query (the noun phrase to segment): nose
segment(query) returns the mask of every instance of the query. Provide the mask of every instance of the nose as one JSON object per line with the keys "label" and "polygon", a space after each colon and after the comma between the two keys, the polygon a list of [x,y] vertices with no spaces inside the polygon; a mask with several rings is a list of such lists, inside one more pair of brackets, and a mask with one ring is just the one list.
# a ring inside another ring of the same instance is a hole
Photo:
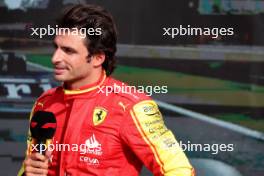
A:
{"label": "nose", "polygon": [[59,48],[57,48],[54,52],[51,60],[52,62],[52,64],[54,64],[58,63],[62,61],[62,55]]}

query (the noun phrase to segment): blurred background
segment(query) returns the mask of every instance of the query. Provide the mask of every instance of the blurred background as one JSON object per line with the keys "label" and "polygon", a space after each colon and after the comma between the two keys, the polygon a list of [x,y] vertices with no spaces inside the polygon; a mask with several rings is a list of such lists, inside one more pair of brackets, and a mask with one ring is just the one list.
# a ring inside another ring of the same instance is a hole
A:
{"label": "blurred background", "polygon": [[[41,39],[36,36],[31,36],[29,28],[34,27],[46,27],[54,24],[61,8],[71,3],[89,3],[102,5],[112,13],[117,24],[118,32],[118,50],[117,54],[118,66],[113,76],[132,85],[152,86],[168,86],[168,94],[153,94],[152,97],[157,100],[163,113],[166,124],[174,133],[179,141],[184,143],[205,144],[234,144],[234,152],[220,152],[216,154],[206,151],[185,151],[197,171],[197,176],[242,176],[264,176],[264,49],[264,0],[163,0],[126,1],[118,0],[78,0],[0,0],[0,163],[0,175],[15,175],[19,168],[24,158],[26,136],[29,114],[35,99],[44,91],[60,84],[52,79],[52,67],[50,59],[53,51],[52,42],[53,36],[46,35]],[[208,35],[186,36],[175,36],[175,38],[165,35],[163,28],[177,28],[181,25],[204,28],[234,28],[234,36],[219,36],[215,39]],[[151,175],[145,168],[141,175]]]}

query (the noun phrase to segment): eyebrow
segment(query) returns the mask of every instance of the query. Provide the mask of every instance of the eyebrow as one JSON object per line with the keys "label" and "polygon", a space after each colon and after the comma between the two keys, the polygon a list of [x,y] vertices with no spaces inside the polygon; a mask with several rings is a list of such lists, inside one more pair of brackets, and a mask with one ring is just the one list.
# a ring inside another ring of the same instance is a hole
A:
{"label": "eyebrow", "polygon": [[[64,45],[60,46],[60,48],[69,50],[70,51],[76,53],[78,53],[77,50],[69,46],[65,46]],[[53,46],[56,48],[58,48],[58,46],[56,42],[54,40],[53,42]]]}

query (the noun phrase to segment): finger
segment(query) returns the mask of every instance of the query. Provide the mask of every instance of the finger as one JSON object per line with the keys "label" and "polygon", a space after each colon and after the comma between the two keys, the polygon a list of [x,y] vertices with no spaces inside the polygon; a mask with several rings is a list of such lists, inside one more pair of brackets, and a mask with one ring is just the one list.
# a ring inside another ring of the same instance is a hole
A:
{"label": "finger", "polygon": [[39,153],[32,153],[30,156],[30,157],[32,160],[36,160],[45,161],[47,159],[46,156],[43,155]]}
{"label": "finger", "polygon": [[36,176],[43,175],[47,175],[48,174],[48,170],[46,169],[44,169],[32,167],[28,166],[30,167],[26,167],[25,170],[27,176],[30,175],[38,175]]}
{"label": "finger", "polygon": [[37,176],[38,174],[29,173],[25,173],[25,176]]}
{"label": "finger", "polygon": [[25,173],[25,176],[47,176],[47,174],[39,174],[29,173]]}
{"label": "finger", "polygon": [[46,169],[48,169],[48,160],[44,161],[46,162],[38,161],[32,161],[30,166],[37,168]]}
{"label": "finger", "polygon": [[25,163],[25,167],[33,167],[37,168],[48,169],[48,160],[42,161],[37,160],[33,160],[30,158],[29,158],[23,163]]}

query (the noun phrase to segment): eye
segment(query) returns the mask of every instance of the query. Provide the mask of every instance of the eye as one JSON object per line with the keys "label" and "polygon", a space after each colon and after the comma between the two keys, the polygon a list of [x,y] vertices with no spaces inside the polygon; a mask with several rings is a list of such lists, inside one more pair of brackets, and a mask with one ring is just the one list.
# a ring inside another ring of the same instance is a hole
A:
{"label": "eye", "polygon": [[62,47],[62,49],[65,53],[69,54],[73,54],[76,53],[75,50],[71,49],[73,48],[66,47]]}

